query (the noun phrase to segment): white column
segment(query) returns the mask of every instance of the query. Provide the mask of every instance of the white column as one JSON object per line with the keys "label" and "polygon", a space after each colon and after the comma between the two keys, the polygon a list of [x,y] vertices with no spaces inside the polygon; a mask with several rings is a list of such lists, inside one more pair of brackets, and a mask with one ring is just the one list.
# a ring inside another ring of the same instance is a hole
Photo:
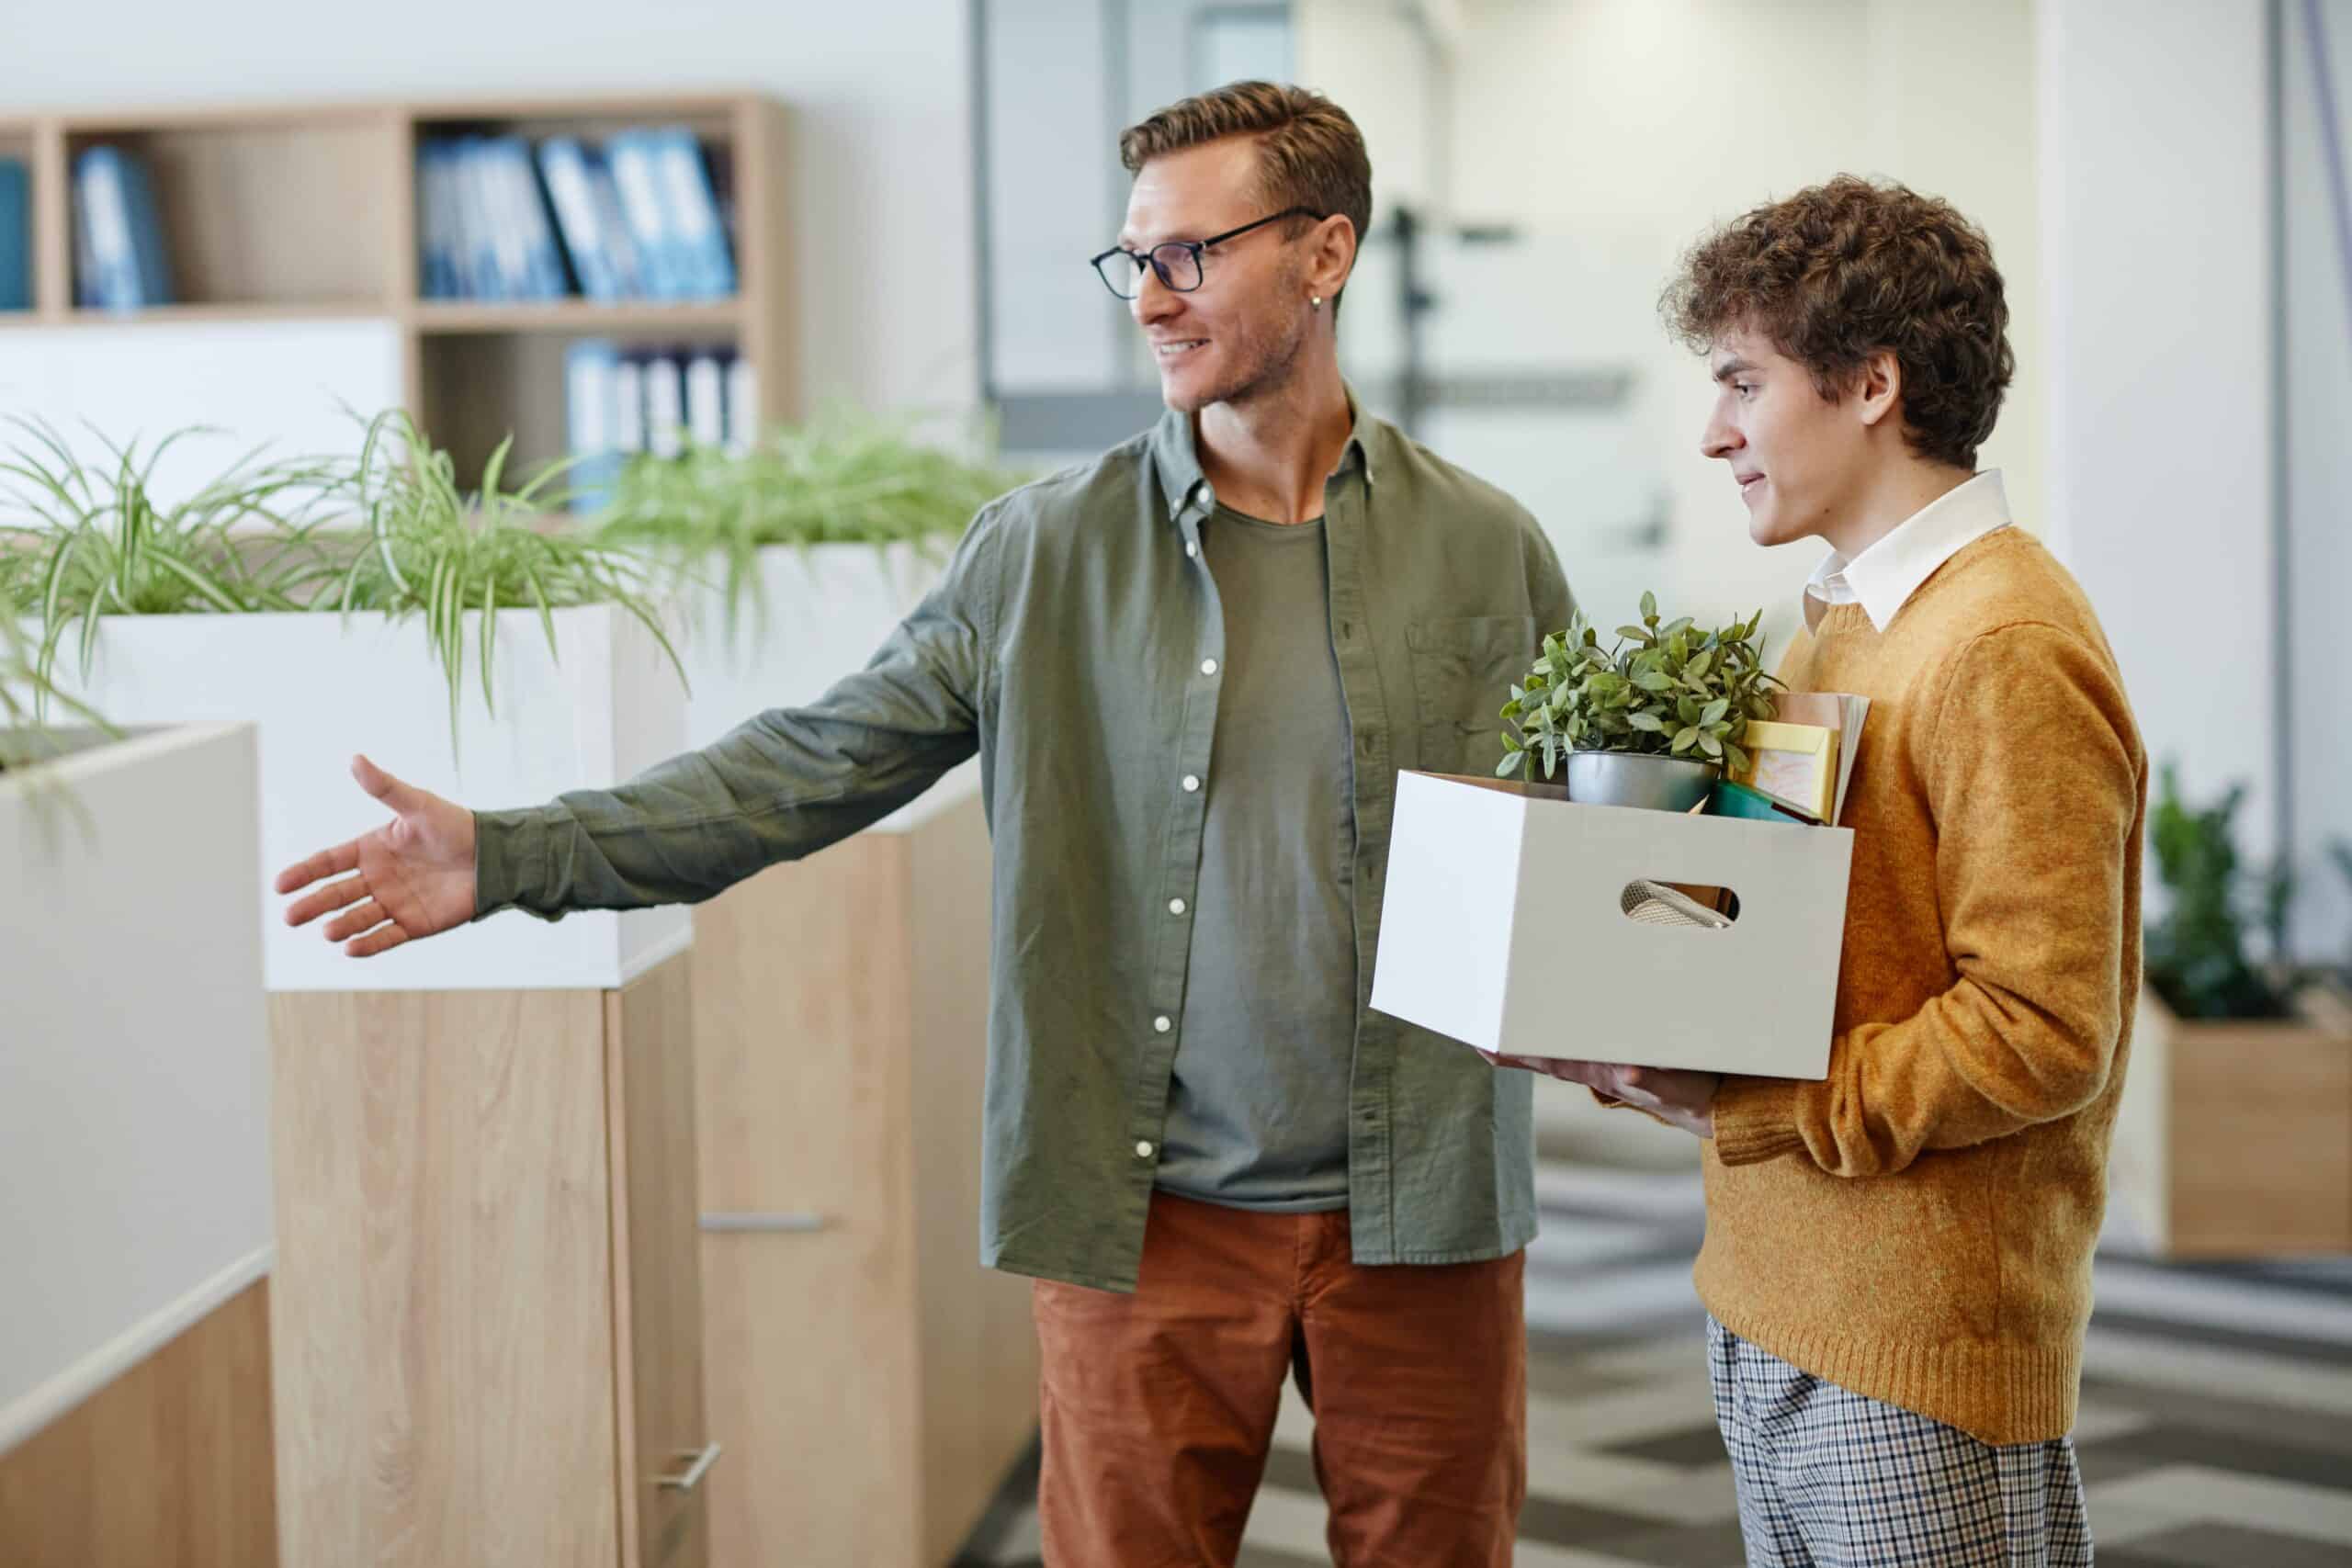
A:
{"label": "white column", "polygon": [[2276,631],[2274,542],[2272,279],[2267,209],[2269,121],[2264,6],[2246,0],[2041,0],[2039,17],[2042,287],[2047,335],[2048,491],[2061,549],[2090,594],[2115,647],[2154,761],[2177,760],[2185,787],[2202,797],[2239,779],[2252,786],[2241,818],[2241,848],[2258,860],[2274,848]]}

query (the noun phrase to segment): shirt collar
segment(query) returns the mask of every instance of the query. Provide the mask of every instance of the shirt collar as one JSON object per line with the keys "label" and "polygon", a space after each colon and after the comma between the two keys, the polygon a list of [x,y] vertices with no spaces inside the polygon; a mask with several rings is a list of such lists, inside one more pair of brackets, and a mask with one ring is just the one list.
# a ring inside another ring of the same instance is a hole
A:
{"label": "shirt collar", "polygon": [[[1170,517],[1180,516],[1191,502],[1198,513],[1205,515],[1214,506],[1214,497],[1199,462],[1193,415],[1171,409],[1166,411],[1153,431],[1148,447]],[[1375,449],[1389,434],[1382,422],[1365,414],[1351,388],[1347,394],[1353,423],[1335,473],[1345,473],[1352,465],[1363,474],[1367,489],[1374,488],[1382,464],[1375,461]]]}
{"label": "shirt collar", "polygon": [[1905,604],[1935,572],[1970,544],[2012,523],[2000,470],[1981,472],[1918,511],[1850,560],[1833,548],[1815,571],[1806,587],[1808,625],[1818,623],[1816,604],[1858,601],[1877,630],[1883,633]]}

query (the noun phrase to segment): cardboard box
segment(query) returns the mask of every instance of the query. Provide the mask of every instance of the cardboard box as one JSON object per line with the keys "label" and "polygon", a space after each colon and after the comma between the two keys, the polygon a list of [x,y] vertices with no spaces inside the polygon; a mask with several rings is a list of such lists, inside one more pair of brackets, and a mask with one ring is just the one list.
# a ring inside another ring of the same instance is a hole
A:
{"label": "cardboard box", "polygon": [[[1853,834],[1848,829],[1574,804],[1560,786],[1407,772],[1399,773],[1372,1003],[1374,1009],[1491,1052],[1804,1078],[1825,1077],[1831,1045]],[[1736,920],[1721,931],[1639,924],[1620,908],[1626,886],[1639,880],[1731,889],[1739,902]]]}

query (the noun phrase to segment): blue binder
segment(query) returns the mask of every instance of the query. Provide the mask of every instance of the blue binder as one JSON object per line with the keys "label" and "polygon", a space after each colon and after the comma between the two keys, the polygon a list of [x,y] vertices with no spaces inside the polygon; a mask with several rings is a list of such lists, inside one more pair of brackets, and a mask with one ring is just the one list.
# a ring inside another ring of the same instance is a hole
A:
{"label": "blue binder", "polygon": [[114,310],[136,310],[142,301],[143,288],[135,235],[130,186],[122,152],[111,146],[87,148],[74,162],[74,186],[78,221],[82,231],[84,265],[77,279],[77,302],[85,306]]}
{"label": "blue binder", "polygon": [[662,195],[668,208],[668,227],[678,247],[681,286],[687,297],[712,299],[731,297],[737,289],[733,262],[720,209],[699,144],[690,130],[679,126],[648,133],[661,169]]}
{"label": "blue binder", "polygon": [[440,139],[430,139],[420,144],[417,165],[418,186],[417,198],[420,285],[424,298],[441,299],[459,298],[461,291],[457,270],[449,151]]}
{"label": "blue binder", "polygon": [[175,300],[162,218],[147,162],[134,155],[124,155],[123,164],[127,185],[135,268],[139,278],[139,302],[143,308],[174,304]]}
{"label": "blue binder", "polygon": [[0,159],[0,312],[31,309],[29,170],[21,160]]}
{"label": "blue binder", "polygon": [[576,139],[560,136],[541,142],[537,150],[537,164],[565,252],[582,297],[607,303],[626,297],[607,243],[594,179],[587,152]]}
{"label": "blue binder", "polygon": [[684,257],[671,227],[668,208],[662,192],[662,168],[659,148],[646,131],[626,131],[608,138],[605,150],[619,199],[638,254],[646,298],[672,300],[689,297],[690,281],[684,269]]}
{"label": "blue binder", "polygon": [[559,300],[570,292],[569,280],[528,143],[519,136],[495,138],[488,143],[488,155],[494,159],[496,181],[510,234],[509,254],[519,263],[518,291],[523,299],[537,300]]}
{"label": "blue binder", "polygon": [[569,455],[577,461],[567,472],[572,512],[585,513],[602,509],[621,468],[618,394],[620,355],[611,341],[582,340],[567,349],[565,360],[566,421]]}
{"label": "blue binder", "polygon": [[635,299],[651,297],[645,265],[628,221],[608,158],[592,148],[586,153],[603,240],[622,299]]}
{"label": "blue binder", "polygon": [[502,256],[500,215],[488,156],[481,137],[459,137],[454,152],[462,243],[460,270],[469,298],[500,303],[515,298],[516,276]]}

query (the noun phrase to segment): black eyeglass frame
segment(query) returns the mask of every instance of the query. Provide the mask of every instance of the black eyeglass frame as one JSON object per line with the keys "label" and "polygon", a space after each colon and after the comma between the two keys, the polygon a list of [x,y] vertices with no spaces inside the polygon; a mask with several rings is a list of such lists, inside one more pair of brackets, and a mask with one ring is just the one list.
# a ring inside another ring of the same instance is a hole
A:
{"label": "black eyeglass frame", "polygon": [[[1206,276],[1203,254],[1209,249],[1264,226],[1294,217],[1306,217],[1319,222],[1328,216],[1304,207],[1293,207],[1204,240],[1162,242],[1143,254],[1116,245],[1090,259],[1090,265],[1115,297],[1126,301],[1136,298],[1136,293],[1123,293],[1102,265],[1114,256],[1124,256],[1134,264],[1134,279],[1138,285],[1143,269],[1148,264],[1165,287],[1175,292],[1193,292],[1203,286]],[[1189,252],[1196,281],[1189,286],[1179,286],[1172,277],[1168,265],[1161,261],[1159,253],[1170,250]]]}

